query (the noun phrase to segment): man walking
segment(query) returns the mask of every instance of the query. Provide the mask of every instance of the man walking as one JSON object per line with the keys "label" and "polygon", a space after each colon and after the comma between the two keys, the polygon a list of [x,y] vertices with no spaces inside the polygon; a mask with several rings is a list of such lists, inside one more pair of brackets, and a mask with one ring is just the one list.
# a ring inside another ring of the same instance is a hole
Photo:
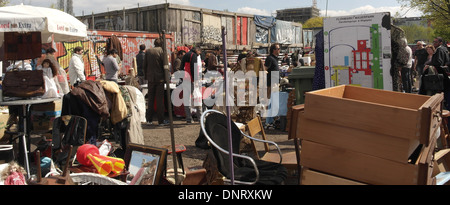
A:
{"label": "man walking", "polygon": [[69,63],[69,80],[71,85],[75,87],[80,83],[86,80],[86,78],[84,72],[83,50],[83,48],[81,47],[76,47],[75,46],[73,55]]}
{"label": "man walking", "polygon": [[162,40],[159,38],[154,41],[154,48],[147,49],[145,53],[144,66],[143,65],[144,71],[145,80],[148,80],[148,106],[146,116],[147,123],[152,124],[154,109],[154,103],[156,98],[156,111],[159,125],[164,126],[169,124],[167,120],[164,120],[164,113],[165,109],[164,102],[164,85],[165,81],[164,64],[164,60],[165,56],[162,48]]}

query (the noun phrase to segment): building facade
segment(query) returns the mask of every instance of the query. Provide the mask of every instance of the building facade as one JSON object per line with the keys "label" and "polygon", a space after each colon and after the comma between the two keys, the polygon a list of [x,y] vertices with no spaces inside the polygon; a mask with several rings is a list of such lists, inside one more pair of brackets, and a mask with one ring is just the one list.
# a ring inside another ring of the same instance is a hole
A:
{"label": "building facade", "polygon": [[311,7],[297,8],[293,8],[281,10],[277,10],[276,13],[276,18],[280,20],[295,22],[304,23],[309,19],[314,17],[318,17],[320,15],[320,11],[317,7],[313,6]]}

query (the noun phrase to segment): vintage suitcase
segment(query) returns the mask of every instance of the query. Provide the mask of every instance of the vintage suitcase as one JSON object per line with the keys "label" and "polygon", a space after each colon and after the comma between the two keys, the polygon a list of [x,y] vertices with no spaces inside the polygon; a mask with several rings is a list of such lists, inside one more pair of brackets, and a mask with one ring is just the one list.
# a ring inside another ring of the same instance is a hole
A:
{"label": "vintage suitcase", "polygon": [[436,140],[432,140],[429,146],[419,146],[415,153],[410,157],[410,162],[406,161],[402,163],[365,154],[345,149],[303,140],[302,141],[302,150],[300,162],[303,167],[307,167],[311,169],[317,170],[341,177],[373,185],[432,185],[435,181],[432,176],[433,172],[433,157]]}
{"label": "vintage suitcase", "polygon": [[419,140],[420,144],[428,145],[436,129],[439,129],[441,119],[443,94],[439,94],[432,96],[427,96],[410,94],[367,88],[345,85],[335,87],[306,93],[305,110],[305,118],[337,125],[395,137],[404,138],[410,140]]}
{"label": "vintage suitcase", "polygon": [[3,95],[10,97],[32,97],[41,96],[45,94],[45,84],[42,70],[33,70],[31,71],[14,71],[6,72],[3,82]]}

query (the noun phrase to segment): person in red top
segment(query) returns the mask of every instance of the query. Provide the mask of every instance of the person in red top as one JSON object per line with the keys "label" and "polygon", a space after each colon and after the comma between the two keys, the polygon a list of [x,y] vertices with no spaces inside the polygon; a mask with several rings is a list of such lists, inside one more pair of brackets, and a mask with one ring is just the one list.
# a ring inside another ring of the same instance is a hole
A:
{"label": "person in red top", "polygon": [[[202,50],[198,47],[193,47],[190,51],[183,56],[181,63],[182,68],[179,69],[186,71],[184,80],[188,80],[188,76],[190,77],[190,81],[191,83],[189,99],[183,101],[188,103],[183,104],[185,108],[186,122],[188,123],[192,123],[192,118],[191,111],[190,109],[193,102],[192,101],[192,97],[194,89],[194,80],[195,72],[199,71],[195,69],[199,62],[201,66],[201,62],[198,61],[198,58]],[[202,112],[202,106],[200,105],[201,106],[196,106],[197,113],[197,119],[199,120],[201,116]],[[185,90],[187,89],[182,89]]]}

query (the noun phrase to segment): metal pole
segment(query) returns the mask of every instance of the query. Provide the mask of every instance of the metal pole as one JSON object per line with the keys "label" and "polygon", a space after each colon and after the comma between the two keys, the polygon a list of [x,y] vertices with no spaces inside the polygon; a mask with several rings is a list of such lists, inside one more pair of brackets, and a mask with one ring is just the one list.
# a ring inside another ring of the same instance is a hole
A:
{"label": "metal pole", "polygon": [[224,57],[223,62],[224,60],[224,76],[225,96],[225,102],[226,108],[228,137],[229,137],[228,141],[229,147],[228,145],[228,150],[230,153],[229,158],[229,164],[231,176],[231,185],[234,185],[234,172],[233,153],[232,138],[231,125],[230,104],[228,103],[229,99],[229,92],[228,79],[227,63],[226,42],[226,32],[225,27],[222,26],[222,49]]}
{"label": "metal pole", "polygon": [[170,76],[171,76],[168,63],[168,54],[167,50],[166,37],[165,30],[163,30],[162,33],[163,45],[162,50],[163,48],[164,62],[163,60],[164,65],[165,77],[166,84],[167,102],[168,116],[169,114],[170,130],[171,137],[172,151],[173,163],[175,180],[175,184],[178,185],[178,172],[177,161],[175,143],[174,131],[173,122],[172,105],[171,101],[170,84]]}

